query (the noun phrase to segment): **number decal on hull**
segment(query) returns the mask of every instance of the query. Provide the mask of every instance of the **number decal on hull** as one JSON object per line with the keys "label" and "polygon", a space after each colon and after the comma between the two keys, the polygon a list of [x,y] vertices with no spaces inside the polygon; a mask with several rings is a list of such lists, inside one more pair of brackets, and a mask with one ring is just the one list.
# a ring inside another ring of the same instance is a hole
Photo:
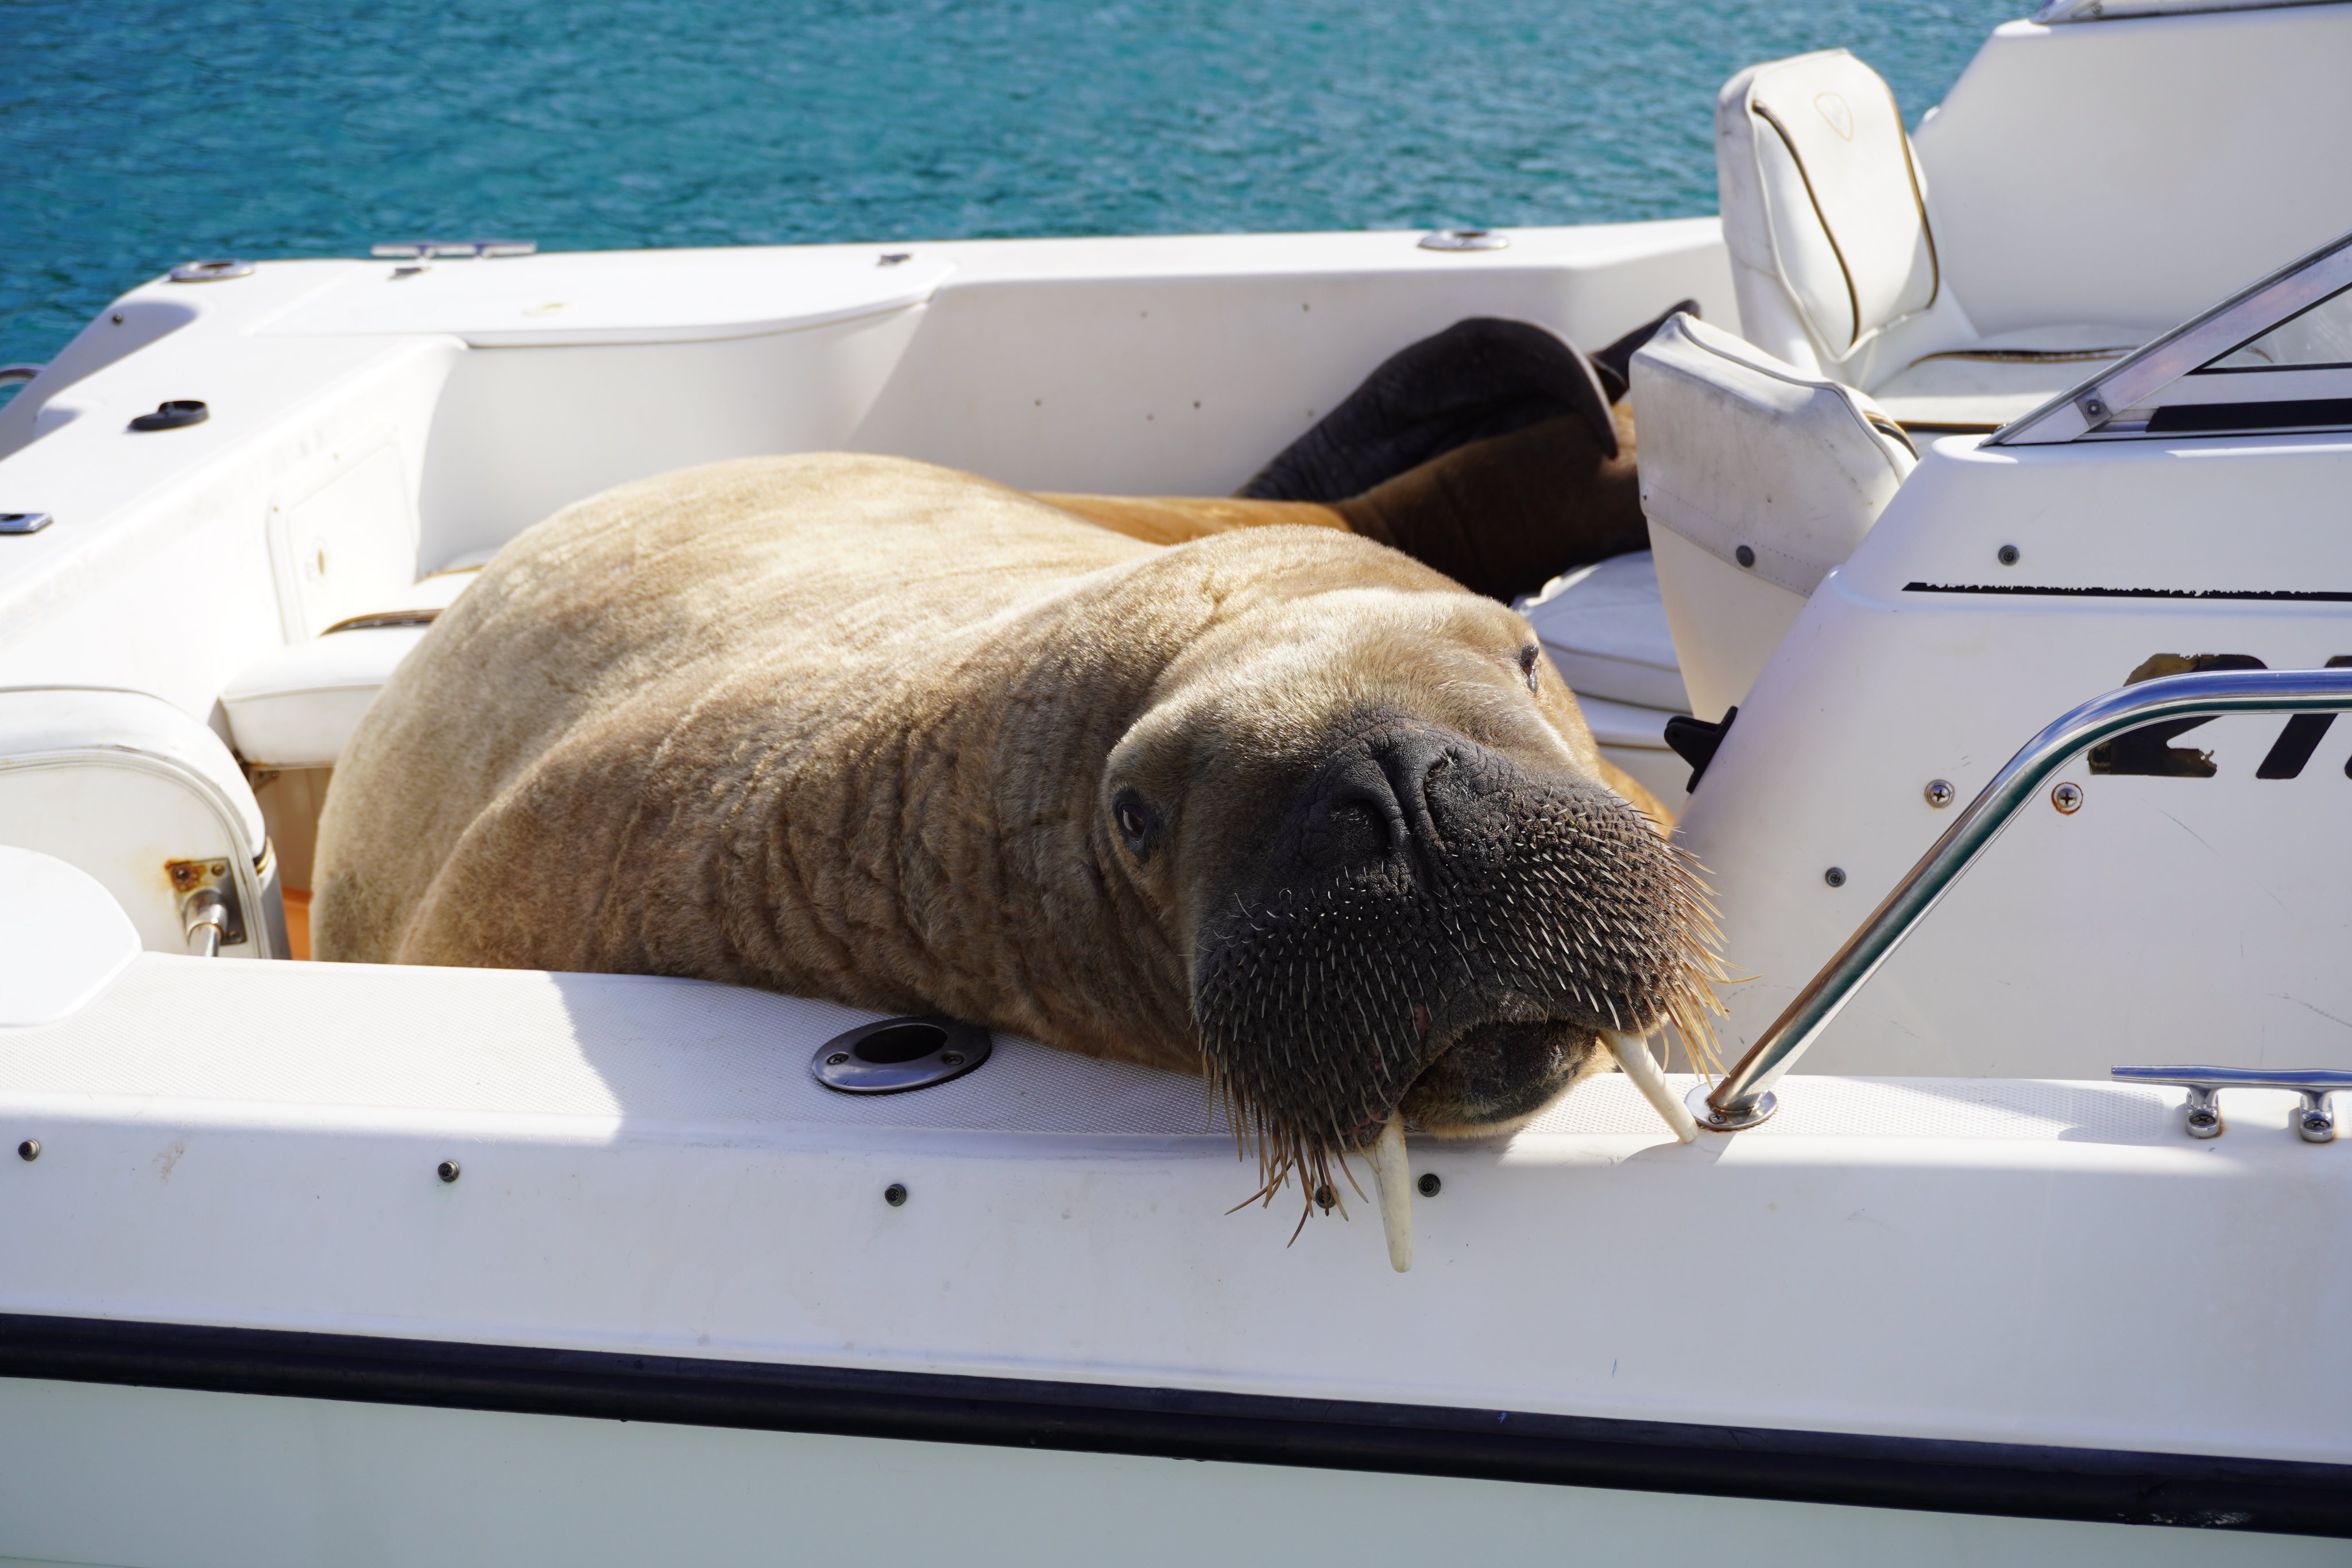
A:
{"label": "number decal on hull", "polygon": [[[2207,717],[2167,722],[2130,731],[2090,750],[2087,759],[2090,771],[2099,774],[2211,779],[2219,772],[2210,751],[2172,746],[2172,740],[2211,721]],[[2300,776],[2332,727],[2336,715],[2314,713],[2290,716],[2253,775],[2262,779],[2290,779]],[[2261,658],[2239,653],[2156,654],[2140,663],[2125,680],[2127,685],[2163,676],[2196,672],[2268,668]],[[2352,668],[2352,655],[2334,655],[2326,661],[2325,668]],[[2345,773],[2352,778],[2352,759],[2347,759]]]}

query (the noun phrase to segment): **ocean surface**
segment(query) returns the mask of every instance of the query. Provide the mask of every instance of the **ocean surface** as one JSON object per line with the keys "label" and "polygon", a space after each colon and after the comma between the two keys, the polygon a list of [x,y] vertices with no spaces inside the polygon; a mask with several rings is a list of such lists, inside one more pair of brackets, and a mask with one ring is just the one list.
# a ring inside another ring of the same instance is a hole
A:
{"label": "ocean surface", "polygon": [[322,5],[289,1],[0,0],[0,226],[12,246],[0,276],[0,361],[46,360],[116,294],[185,258],[364,255],[371,242],[418,237],[520,236],[554,249],[1154,232],[1229,232],[1578,223],[1697,214],[1715,210],[1710,109],[1719,83],[1743,65],[1817,47],[1848,46],[1889,79],[1911,124],[1948,88],[1991,26],[2030,8],[2022,0],[644,0]]}

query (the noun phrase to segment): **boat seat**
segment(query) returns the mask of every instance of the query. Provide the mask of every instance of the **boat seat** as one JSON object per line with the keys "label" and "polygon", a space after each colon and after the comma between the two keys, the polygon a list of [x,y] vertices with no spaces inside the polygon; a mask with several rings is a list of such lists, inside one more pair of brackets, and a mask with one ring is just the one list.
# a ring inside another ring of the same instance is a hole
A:
{"label": "boat seat", "polygon": [[1690,766],[1669,748],[1663,736],[1666,720],[1689,710],[1651,551],[1640,551],[1613,558],[1562,575],[1514,605],[1531,623],[1554,665],[1570,687],[1604,756],[1652,791],[1668,809],[1680,810]]}
{"label": "boat seat", "polygon": [[258,803],[229,748],[208,726],[159,697],[142,692],[84,688],[0,689],[0,845],[63,862],[96,882],[119,907],[146,950],[188,953],[191,898],[216,889],[237,912],[218,951],[226,956],[269,957],[286,954],[275,863]]}
{"label": "boat seat", "polygon": [[2060,322],[1989,336],[1973,326],[1937,252],[1927,186],[1890,89],[1869,67],[1841,48],[1754,66],[1732,78],[1718,96],[1716,122],[1719,199],[1744,336],[1804,373],[1831,377],[1868,392],[1898,422],[1919,430],[1989,431],[2020,415],[2156,335],[2157,326]]}
{"label": "boat seat", "polygon": [[1884,408],[1846,384],[1780,361],[1740,338],[1677,313],[1631,360],[1631,394],[1641,441],[1640,482],[1666,622],[1693,714],[1713,722],[1739,702],[1821,580],[1851,554],[1917,461],[1911,441]]}
{"label": "boat seat", "polygon": [[0,843],[0,883],[11,896],[0,904],[0,949],[9,954],[8,983],[0,988],[0,1030],[36,1027],[70,1018],[136,959],[145,945],[119,903],[97,879],[68,861]]}
{"label": "boat seat", "polygon": [[429,575],[384,608],[346,618],[314,639],[280,648],[241,671],[225,685],[220,697],[237,751],[250,766],[278,770],[332,767],[361,718],[403,658],[422,640],[430,623],[478,575],[478,566]]}

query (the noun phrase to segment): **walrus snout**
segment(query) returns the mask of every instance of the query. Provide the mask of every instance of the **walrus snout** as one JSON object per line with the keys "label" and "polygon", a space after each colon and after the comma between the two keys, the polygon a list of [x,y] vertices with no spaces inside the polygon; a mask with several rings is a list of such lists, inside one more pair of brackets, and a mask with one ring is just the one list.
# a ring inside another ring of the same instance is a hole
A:
{"label": "walrus snout", "polygon": [[1345,747],[1303,791],[1297,811],[1299,818],[1297,858],[1301,867],[1326,872],[1420,852],[1425,856],[1442,842],[1429,801],[1429,778],[1451,765],[1455,737],[1435,726],[1398,716],[1374,721],[1355,743]]}
{"label": "walrus snout", "polygon": [[1370,711],[1337,728],[1319,764],[1297,789],[1277,831],[1207,919],[1197,948],[1193,1012],[1213,1070],[1281,1164],[1363,1146],[1400,1106],[1429,1131],[1463,1135],[1506,1130],[1527,1120],[1602,1061],[1601,1030],[1644,1031],[1664,1019],[1695,1018],[1709,964],[1704,894],[1685,859],[1629,803],[1574,771],[1533,768],[1430,721],[1399,711]]}

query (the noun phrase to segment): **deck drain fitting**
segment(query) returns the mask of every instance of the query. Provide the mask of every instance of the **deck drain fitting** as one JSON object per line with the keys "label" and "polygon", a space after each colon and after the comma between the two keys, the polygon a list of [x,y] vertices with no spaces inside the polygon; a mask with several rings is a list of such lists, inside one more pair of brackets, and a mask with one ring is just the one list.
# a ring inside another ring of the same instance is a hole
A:
{"label": "deck drain fitting", "polygon": [[948,1018],[909,1016],[881,1019],[835,1036],[818,1049],[811,1060],[811,1072],[825,1088],[850,1094],[887,1094],[929,1087],[963,1076],[986,1061],[993,1050],[989,1030]]}

